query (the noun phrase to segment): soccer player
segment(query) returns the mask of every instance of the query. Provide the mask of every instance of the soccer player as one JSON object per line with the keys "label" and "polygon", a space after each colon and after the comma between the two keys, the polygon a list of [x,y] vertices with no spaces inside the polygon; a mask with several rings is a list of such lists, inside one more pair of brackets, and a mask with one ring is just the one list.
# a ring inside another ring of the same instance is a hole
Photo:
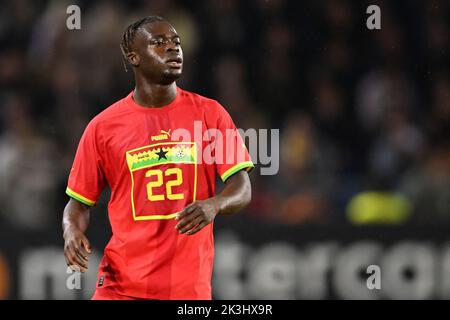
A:
{"label": "soccer player", "polygon": [[[66,193],[71,197],[64,210],[63,221],[64,252],[67,264],[86,272],[91,246],[85,234],[89,223],[90,207],[94,206],[107,183],[111,189],[108,212],[113,234],[105,249],[99,268],[96,291],[92,299],[211,299],[211,279],[214,252],[213,235],[213,222],[216,216],[235,213],[244,208],[251,200],[251,187],[248,173],[254,166],[239,134],[230,116],[218,102],[178,88],[175,81],[182,75],[183,57],[180,38],[173,26],[161,17],[149,16],[130,25],[123,34],[121,47],[124,58],[134,69],[135,89],[92,119],[86,128],[80,141],[70,173]],[[222,193],[215,195],[216,173],[226,184]],[[211,154],[213,161],[206,161],[204,154]]]}

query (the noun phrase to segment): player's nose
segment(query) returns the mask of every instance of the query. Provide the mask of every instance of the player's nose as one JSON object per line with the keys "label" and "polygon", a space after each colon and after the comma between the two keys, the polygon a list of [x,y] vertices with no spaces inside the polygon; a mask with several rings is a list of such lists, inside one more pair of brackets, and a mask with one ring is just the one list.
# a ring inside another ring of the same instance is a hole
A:
{"label": "player's nose", "polygon": [[172,43],[174,42],[169,42],[167,45],[166,50],[170,52],[176,51],[174,52],[180,52],[180,45],[178,44]]}

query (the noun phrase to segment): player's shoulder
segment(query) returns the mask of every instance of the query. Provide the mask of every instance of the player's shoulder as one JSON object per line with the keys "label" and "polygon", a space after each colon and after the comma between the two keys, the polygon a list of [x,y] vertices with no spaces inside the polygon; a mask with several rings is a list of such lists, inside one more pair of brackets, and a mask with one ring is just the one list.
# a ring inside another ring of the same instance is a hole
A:
{"label": "player's shoulder", "polygon": [[213,112],[221,112],[224,108],[219,101],[215,100],[215,99],[204,96],[198,93],[182,89],[180,89],[180,92],[185,99],[188,99],[192,101],[194,105],[202,109],[207,109],[204,111]]}
{"label": "player's shoulder", "polygon": [[111,105],[103,109],[103,110],[93,117],[89,124],[92,126],[96,126],[104,124],[109,122],[109,120],[116,119],[121,117],[125,115],[125,114],[130,111],[126,108],[126,99],[129,97],[124,97],[111,104]]}

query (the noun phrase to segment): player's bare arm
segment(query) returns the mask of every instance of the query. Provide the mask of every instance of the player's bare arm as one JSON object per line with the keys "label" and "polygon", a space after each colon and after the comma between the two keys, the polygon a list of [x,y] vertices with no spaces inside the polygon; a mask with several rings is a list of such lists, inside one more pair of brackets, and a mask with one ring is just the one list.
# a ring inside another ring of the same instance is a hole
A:
{"label": "player's bare arm", "polygon": [[177,218],[179,222],[175,228],[182,234],[192,235],[196,233],[213,221],[218,214],[224,215],[236,213],[246,207],[251,202],[251,186],[249,177],[247,171],[240,171],[233,175],[226,181],[224,190],[216,196],[202,201],[197,201],[187,207],[179,214]]}
{"label": "player's bare arm", "polygon": [[78,267],[80,272],[85,272],[88,268],[88,262],[89,258],[88,254],[92,253],[90,244],[84,233],[89,225],[90,207],[76,200],[71,198],[68,202],[64,210],[62,226],[63,230],[63,237],[65,242],[64,247],[64,253],[67,265]]}

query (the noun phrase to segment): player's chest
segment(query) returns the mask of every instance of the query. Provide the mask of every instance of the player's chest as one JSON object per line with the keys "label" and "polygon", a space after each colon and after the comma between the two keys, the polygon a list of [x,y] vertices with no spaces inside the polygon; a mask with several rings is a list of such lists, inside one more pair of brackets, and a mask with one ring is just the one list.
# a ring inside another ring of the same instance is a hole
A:
{"label": "player's chest", "polygon": [[123,119],[112,124],[104,138],[104,150],[105,162],[110,169],[117,170],[132,170],[139,166],[143,166],[147,167],[164,163],[181,163],[195,161],[198,151],[203,148],[208,129],[208,125],[205,121],[203,115],[193,112],[185,112],[187,113],[158,116],[148,116],[136,117],[132,119]]}

